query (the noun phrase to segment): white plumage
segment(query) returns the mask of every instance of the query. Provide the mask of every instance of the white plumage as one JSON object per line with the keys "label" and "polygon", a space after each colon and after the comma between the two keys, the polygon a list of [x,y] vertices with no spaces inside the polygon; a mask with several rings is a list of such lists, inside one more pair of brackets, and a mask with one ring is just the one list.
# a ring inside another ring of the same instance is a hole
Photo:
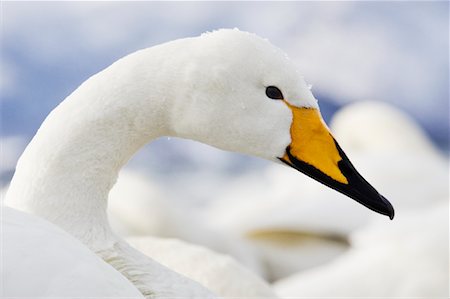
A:
{"label": "white plumage", "polygon": [[2,261],[1,274],[3,283],[1,292],[2,296],[9,297],[81,297],[144,298],[132,283],[77,240],[59,228],[41,218],[6,207],[2,207]]}

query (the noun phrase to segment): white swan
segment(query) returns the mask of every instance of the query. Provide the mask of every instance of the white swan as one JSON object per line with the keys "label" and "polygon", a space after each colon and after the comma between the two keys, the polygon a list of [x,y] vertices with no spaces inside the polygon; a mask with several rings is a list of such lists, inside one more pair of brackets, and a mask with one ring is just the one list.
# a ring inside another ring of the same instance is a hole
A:
{"label": "white swan", "polygon": [[116,62],[84,83],[50,113],[20,158],[7,194],[7,200],[11,206],[40,216],[56,224],[80,240],[125,276],[147,297],[212,297],[211,293],[200,285],[167,269],[131,247],[111,232],[106,215],[108,192],[114,184],[120,169],[137,150],[154,138],[165,135],[194,139],[226,150],[244,153],[287,164],[337,190],[376,211],[392,218],[395,213],[391,205],[357,173],[322,121],[316,101],[307,86],[284,53],[257,36],[235,30],[223,30],[199,37],[179,40],[136,52]]}

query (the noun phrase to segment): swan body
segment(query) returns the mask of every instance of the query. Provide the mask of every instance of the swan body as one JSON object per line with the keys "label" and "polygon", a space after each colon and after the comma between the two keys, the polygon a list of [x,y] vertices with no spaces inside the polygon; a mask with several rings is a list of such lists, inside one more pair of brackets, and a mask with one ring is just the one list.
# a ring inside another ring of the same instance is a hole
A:
{"label": "swan body", "polygon": [[214,294],[198,283],[165,267],[131,247],[111,231],[107,218],[108,194],[115,182],[121,168],[143,145],[160,136],[175,136],[196,140],[226,150],[239,152],[286,164],[343,193],[375,211],[393,218],[394,210],[390,203],[362,178],[329,132],[320,115],[317,102],[303,79],[283,52],[255,35],[234,30],[222,30],[194,38],[182,39],[135,52],[117,61],[82,84],[49,114],[19,160],[6,197],[7,204],[19,210],[34,214],[46,219],[63,229],[79,240],[133,283],[146,298],[174,297],[195,298],[212,298]]}
{"label": "swan body", "polygon": [[1,293],[2,297],[34,297],[38,295],[42,297],[109,297],[144,298],[132,283],[77,240],[61,229],[41,218],[6,207],[2,207],[2,261],[1,274],[3,283]]}

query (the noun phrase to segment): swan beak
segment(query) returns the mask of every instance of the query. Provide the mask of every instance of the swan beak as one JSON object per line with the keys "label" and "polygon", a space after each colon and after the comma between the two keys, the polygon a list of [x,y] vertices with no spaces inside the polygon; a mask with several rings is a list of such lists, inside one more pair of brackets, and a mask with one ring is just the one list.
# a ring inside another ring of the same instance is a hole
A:
{"label": "swan beak", "polygon": [[293,113],[293,120],[290,131],[291,135],[291,143],[286,149],[284,156],[279,159],[286,164],[292,167],[329,187],[342,193],[355,200],[370,209],[381,214],[386,215],[393,219],[394,215],[394,209],[388,200],[381,195],[359,174],[333,137],[326,125],[323,121],[319,111],[312,108],[301,108],[293,106],[286,102],[286,103]]}

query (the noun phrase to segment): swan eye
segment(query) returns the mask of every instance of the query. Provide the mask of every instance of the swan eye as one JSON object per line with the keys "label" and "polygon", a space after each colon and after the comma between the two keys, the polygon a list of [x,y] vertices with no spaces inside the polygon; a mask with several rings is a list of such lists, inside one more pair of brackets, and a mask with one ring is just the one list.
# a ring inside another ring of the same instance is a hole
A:
{"label": "swan eye", "polygon": [[266,89],[266,94],[269,98],[277,100],[282,100],[284,98],[282,93],[277,87],[273,86],[268,86]]}

